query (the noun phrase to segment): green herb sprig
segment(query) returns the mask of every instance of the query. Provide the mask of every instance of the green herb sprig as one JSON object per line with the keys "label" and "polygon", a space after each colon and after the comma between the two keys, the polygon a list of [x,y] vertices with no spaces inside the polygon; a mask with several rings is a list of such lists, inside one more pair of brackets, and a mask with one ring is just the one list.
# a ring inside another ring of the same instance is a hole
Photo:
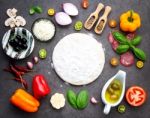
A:
{"label": "green herb sprig", "polygon": [[41,6],[32,6],[29,11],[29,14],[32,15],[36,13],[40,13],[39,14],[43,12],[43,10]]}
{"label": "green herb sprig", "polygon": [[144,61],[146,60],[146,55],[144,51],[140,49],[135,47],[136,46],[140,44],[142,39],[141,36],[136,36],[135,38],[130,41],[121,33],[117,31],[112,32],[113,36],[120,44],[117,48],[116,51],[119,55],[120,54],[127,52],[128,50],[132,50],[132,51],[137,58]]}

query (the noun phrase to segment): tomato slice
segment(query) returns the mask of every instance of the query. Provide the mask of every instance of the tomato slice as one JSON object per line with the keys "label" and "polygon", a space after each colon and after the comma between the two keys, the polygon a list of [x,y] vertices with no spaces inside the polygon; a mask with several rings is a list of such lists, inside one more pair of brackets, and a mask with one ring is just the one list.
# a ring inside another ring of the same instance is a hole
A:
{"label": "tomato slice", "polygon": [[129,104],[133,106],[140,106],[145,102],[146,98],[146,93],[144,89],[138,86],[133,86],[129,88],[126,93],[126,99]]}

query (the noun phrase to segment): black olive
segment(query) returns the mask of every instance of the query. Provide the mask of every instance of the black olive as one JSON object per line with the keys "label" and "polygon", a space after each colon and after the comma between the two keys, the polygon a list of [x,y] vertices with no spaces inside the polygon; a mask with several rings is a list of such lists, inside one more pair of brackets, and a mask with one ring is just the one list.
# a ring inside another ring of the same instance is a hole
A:
{"label": "black olive", "polygon": [[19,41],[18,44],[21,48],[22,46],[23,45],[21,41]]}
{"label": "black olive", "polygon": [[16,37],[14,40],[15,43],[18,43],[19,41]]}
{"label": "black olive", "polygon": [[23,43],[26,43],[28,41],[24,38],[23,37],[20,41]]}
{"label": "black olive", "polygon": [[21,51],[21,48],[17,46],[18,47],[14,47],[14,50],[17,52]]}
{"label": "black olive", "polygon": [[20,37],[22,36],[18,35],[15,37],[20,40],[22,38]]}
{"label": "black olive", "polygon": [[14,35],[15,31],[15,29],[12,29],[10,34],[13,35]]}
{"label": "black olive", "polygon": [[22,49],[27,49],[28,45],[27,47],[27,44],[23,44],[22,47]]}
{"label": "black olive", "polygon": [[24,29],[22,29],[22,32],[25,36],[26,34],[26,30]]}
{"label": "black olive", "polygon": [[9,40],[9,44],[12,46],[14,46],[15,43],[14,40]]}

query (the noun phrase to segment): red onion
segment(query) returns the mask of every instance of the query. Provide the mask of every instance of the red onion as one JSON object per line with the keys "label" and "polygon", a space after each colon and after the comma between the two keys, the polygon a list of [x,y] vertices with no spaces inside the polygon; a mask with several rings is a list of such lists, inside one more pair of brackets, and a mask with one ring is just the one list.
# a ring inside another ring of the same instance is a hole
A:
{"label": "red onion", "polygon": [[71,17],[67,14],[63,12],[59,12],[55,14],[55,18],[56,22],[60,25],[64,25],[62,26],[68,25],[72,23],[72,21]]}
{"label": "red onion", "polygon": [[77,16],[78,14],[78,10],[76,6],[74,4],[70,3],[65,3],[64,2],[63,7],[64,12],[71,16]]}

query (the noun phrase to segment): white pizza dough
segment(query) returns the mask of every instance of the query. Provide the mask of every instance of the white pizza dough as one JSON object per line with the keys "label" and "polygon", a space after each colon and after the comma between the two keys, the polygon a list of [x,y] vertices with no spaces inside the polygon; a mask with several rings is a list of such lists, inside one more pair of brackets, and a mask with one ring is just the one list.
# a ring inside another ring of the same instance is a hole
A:
{"label": "white pizza dough", "polygon": [[92,37],[88,35],[80,33],[74,33],[66,36],[58,42],[58,43],[54,49],[52,57],[53,65],[56,72],[60,77],[60,78],[69,83],[75,85],[83,85],[88,84],[96,80],[101,73],[103,69],[105,61],[105,57],[103,47],[102,49],[102,44],[97,41]]}

